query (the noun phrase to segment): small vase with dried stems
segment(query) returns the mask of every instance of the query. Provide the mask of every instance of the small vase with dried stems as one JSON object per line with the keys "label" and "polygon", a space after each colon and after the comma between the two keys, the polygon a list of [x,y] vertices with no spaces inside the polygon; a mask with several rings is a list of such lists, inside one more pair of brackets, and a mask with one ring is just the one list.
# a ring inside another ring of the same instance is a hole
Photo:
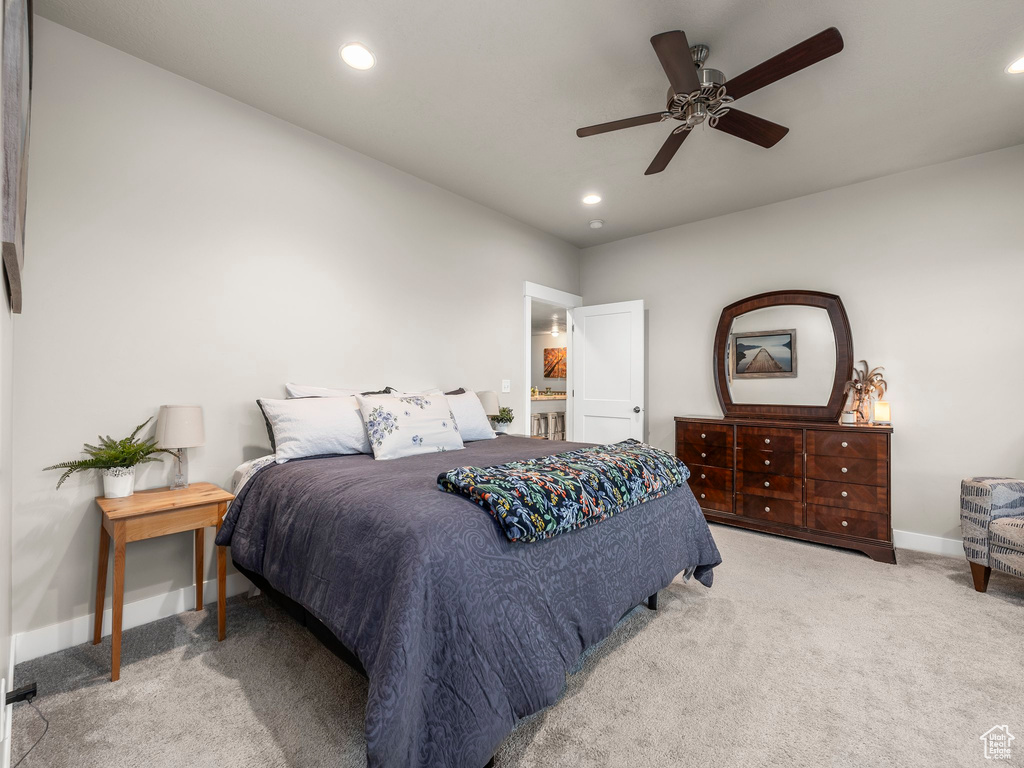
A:
{"label": "small vase with dried stems", "polygon": [[863,360],[853,369],[853,377],[846,383],[844,391],[847,398],[844,410],[857,412],[857,424],[866,424],[871,422],[871,405],[873,401],[883,399],[887,388],[887,383],[884,378],[884,367],[869,368],[867,361]]}

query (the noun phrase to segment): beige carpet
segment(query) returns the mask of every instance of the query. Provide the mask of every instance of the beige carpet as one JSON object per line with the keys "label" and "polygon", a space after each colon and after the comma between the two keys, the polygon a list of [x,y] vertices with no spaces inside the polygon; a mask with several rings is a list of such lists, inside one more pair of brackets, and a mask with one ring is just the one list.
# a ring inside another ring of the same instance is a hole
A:
{"label": "beige carpet", "polygon": [[[1024,764],[1024,582],[994,573],[987,595],[974,593],[965,560],[899,551],[899,566],[880,565],[858,554],[714,526],[724,561],[712,589],[679,581],[661,593],[660,611],[633,610],[608,640],[586,655],[558,704],[522,722],[496,754],[497,768],[754,766],[985,766],[980,735],[995,725],[1006,725],[1017,738],[1013,764]],[[365,766],[362,725],[366,683],[266,599],[239,599],[229,604],[229,638],[222,644],[215,643],[215,613],[184,614],[125,633],[121,682],[108,683],[109,643],[81,646],[18,666],[17,684],[38,680],[41,695],[35,702],[50,721],[49,732],[22,764],[23,768],[76,766],[239,766]],[[13,757],[15,763],[42,732],[42,721],[29,706],[15,707]]]}

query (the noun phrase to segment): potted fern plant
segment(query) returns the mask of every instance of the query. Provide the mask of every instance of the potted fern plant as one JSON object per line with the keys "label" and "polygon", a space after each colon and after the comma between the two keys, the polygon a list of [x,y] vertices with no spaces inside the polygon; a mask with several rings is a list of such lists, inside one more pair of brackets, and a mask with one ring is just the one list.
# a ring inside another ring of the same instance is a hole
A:
{"label": "potted fern plant", "polygon": [[507,433],[508,425],[513,422],[514,418],[513,408],[507,407],[500,407],[497,415],[492,417],[495,427],[495,431],[499,433]]}
{"label": "potted fern plant", "polygon": [[74,473],[89,470],[97,469],[102,471],[104,491],[104,496],[108,498],[121,498],[133,495],[135,480],[135,467],[141,464],[157,461],[155,454],[170,452],[157,447],[156,438],[139,439],[138,434],[151,422],[152,416],[134,429],[130,435],[117,441],[108,436],[99,436],[98,445],[84,444],[83,451],[85,458],[63,462],[45,468],[45,470],[64,470],[57,483],[57,489]]}

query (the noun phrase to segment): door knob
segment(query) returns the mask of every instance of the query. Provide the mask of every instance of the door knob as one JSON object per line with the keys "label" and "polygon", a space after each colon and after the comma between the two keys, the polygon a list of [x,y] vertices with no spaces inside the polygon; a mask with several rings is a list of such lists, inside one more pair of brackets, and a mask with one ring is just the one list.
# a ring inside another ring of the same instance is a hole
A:
{"label": "door knob", "polygon": [[641,412],[641,408],[638,406],[634,406],[633,411],[633,412],[638,414]]}

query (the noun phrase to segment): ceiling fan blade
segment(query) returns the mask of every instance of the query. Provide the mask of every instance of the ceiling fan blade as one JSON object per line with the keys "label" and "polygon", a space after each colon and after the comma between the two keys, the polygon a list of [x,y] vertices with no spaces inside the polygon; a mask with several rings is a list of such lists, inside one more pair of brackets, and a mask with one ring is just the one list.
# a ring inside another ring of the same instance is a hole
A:
{"label": "ceiling fan blade", "polygon": [[783,138],[790,130],[786,127],[734,108],[730,107],[728,113],[719,118],[715,128],[726,133],[751,142],[765,148],[771,148]]}
{"label": "ceiling fan blade", "polygon": [[644,175],[650,175],[658,173],[664,170],[670,162],[683,142],[692,131],[685,130],[670,134],[646,171]]}
{"label": "ceiling fan blade", "polygon": [[688,94],[700,87],[699,82],[686,36],[683,31],[677,30],[654,35],[651,39],[651,43],[675,93],[680,94]]}
{"label": "ceiling fan blade", "polygon": [[623,119],[581,128],[576,131],[577,136],[581,138],[603,133],[622,129],[661,121],[665,112],[659,112],[646,115]]}
{"label": "ceiling fan blade", "polygon": [[746,71],[727,82],[726,87],[728,95],[738,99],[842,51],[844,46],[842,36],[836,28],[831,27]]}

